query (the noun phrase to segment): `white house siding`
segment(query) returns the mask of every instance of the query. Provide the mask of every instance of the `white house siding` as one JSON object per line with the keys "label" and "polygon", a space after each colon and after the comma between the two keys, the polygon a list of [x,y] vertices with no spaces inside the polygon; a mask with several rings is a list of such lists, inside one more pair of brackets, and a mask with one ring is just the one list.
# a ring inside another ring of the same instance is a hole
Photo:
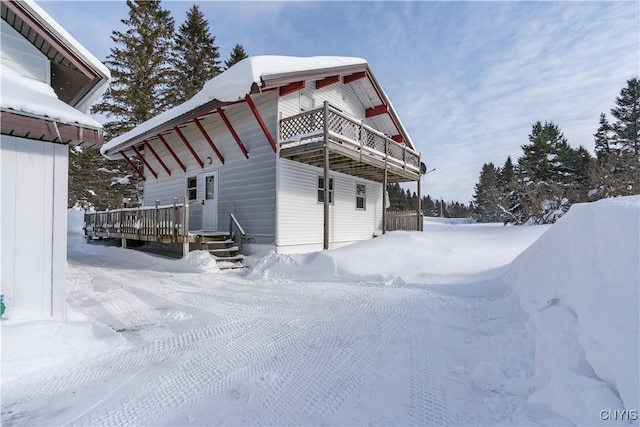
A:
{"label": "white house siding", "polygon": [[[248,243],[259,244],[275,244],[276,178],[276,156],[246,102],[225,108],[225,113],[249,153],[249,160],[245,157],[218,114],[212,114],[200,121],[226,161],[223,165],[197,128],[192,124],[181,130],[205,165],[204,170],[199,166],[184,144],[174,132],[165,137],[187,169],[186,175],[162,144],[156,140],[152,141],[153,147],[172,172],[170,177],[149,152],[145,157],[158,174],[158,180],[147,171],[144,189],[144,205],[153,205],[157,199],[162,204],[171,204],[176,196],[181,202],[186,194],[186,178],[214,169],[218,169],[218,231],[228,230],[229,222],[228,214],[233,213],[246,231]],[[263,119],[269,128],[272,136],[276,138],[277,92],[270,92],[259,96],[252,97]],[[202,214],[201,200],[191,203],[190,228],[194,230],[201,228]]]}
{"label": "white house siding", "polygon": [[313,100],[313,107],[320,107],[324,101],[328,101],[331,105],[347,114],[357,118],[361,118],[365,116],[365,110],[353,91],[348,85],[338,82],[317,90],[315,88],[315,82],[307,82],[306,87],[302,90],[291,93],[280,98],[279,103],[280,116],[283,118],[292,116],[301,112],[301,95]]}
{"label": "white house siding", "polygon": [[[305,252],[323,249],[323,204],[317,201],[318,176],[323,176],[323,169],[281,158],[279,162],[278,205],[278,232],[277,251],[283,253]],[[368,239],[381,230],[382,202],[382,184],[332,171],[330,175],[334,182],[333,203],[330,207],[330,248],[334,248],[362,240]],[[366,210],[356,209],[356,184],[366,184]]]}
{"label": "white house siding", "polygon": [[0,29],[0,34],[2,42],[0,49],[0,56],[2,64],[25,76],[50,84],[50,65],[47,58],[27,40],[4,20],[0,20],[1,24]]}
{"label": "white house siding", "polygon": [[0,256],[1,260],[0,293],[4,294],[9,310],[18,309],[22,312],[28,312],[38,317],[50,317],[61,320],[65,318],[64,291],[66,260],[66,221],[68,150],[65,145],[47,143],[3,135],[0,139],[1,197],[1,233]]}
{"label": "white house siding", "polygon": [[364,124],[375,127],[371,118],[365,118],[365,108],[360,102],[350,85],[346,85],[340,81],[320,89],[315,89],[315,82],[307,82],[305,88],[299,91],[281,97],[279,101],[279,116],[283,118],[292,116],[301,113],[301,105],[308,100],[302,101],[301,98],[305,97],[312,100],[313,108],[321,107],[324,101],[328,101],[330,105],[342,111],[343,113],[353,117],[358,120],[363,120]]}

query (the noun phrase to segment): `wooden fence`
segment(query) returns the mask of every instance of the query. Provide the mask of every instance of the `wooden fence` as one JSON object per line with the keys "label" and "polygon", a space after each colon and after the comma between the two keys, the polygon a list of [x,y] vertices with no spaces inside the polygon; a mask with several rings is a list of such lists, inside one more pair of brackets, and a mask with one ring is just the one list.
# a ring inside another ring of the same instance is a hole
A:
{"label": "wooden fence", "polygon": [[422,216],[418,217],[417,211],[410,211],[406,210],[404,211],[387,211],[386,216],[386,231],[406,230],[407,231],[422,231]]}

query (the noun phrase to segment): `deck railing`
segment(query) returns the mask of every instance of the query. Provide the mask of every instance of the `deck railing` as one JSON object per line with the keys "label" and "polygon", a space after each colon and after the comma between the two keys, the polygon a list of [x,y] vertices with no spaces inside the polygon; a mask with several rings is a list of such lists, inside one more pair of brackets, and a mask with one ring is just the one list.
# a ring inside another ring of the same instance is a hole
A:
{"label": "deck railing", "polygon": [[[242,248],[243,242],[246,236],[246,234],[244,230],[234,215],[231,212],[229,215],[229,235],[232,239],[237,240],[238,250],[242,254]],[[237,229],[237,234],[233,232]]]}
{"label": "deck railing", "polygon": [[159,201],[152,207],[126,208],[95,212],[85,211],[84,220],[85,224],[84,228],[86,237],[121,238],[170,242],[186,242],[189,235],[188,216],[188,202],[179,204],[175,198],[173,205],[160,206]]}
{"label": "deck railing", "polygon": [[364,155],[372,156],[381,160],[385,160],[396,165],[416,172],[420,172],[420,155],[404,144],[400,144],[382,133],[366,125],[360,120],[348,116],[329,105],[324,105],[318,108],[289,117],[280,120],[281,147],[285,148],[322,140],[325,126],[324,120],[326,108],[327,126],[329,139]]}

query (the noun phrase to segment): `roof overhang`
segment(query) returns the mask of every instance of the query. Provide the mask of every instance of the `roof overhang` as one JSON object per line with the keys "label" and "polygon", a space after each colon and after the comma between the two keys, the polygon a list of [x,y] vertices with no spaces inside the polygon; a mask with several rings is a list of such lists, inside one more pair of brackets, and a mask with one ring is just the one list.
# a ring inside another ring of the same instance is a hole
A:
{"label": "roof overhang", "polygon": [[41,8],[34,2],[30,0],[25,1],[3,0],[1,4],[1,17],[46,56],[51,61],[52,69],[51,85],[59,99],[82,112],[86,112],[92,103],[107,89],[110,78],[110,73],[108,69],[61,27]]}
{"label": "roof overhang", "polygon": [[[352,87],[356,95],[366,108],[375,108],[385,104],[384,113],[372,118],[389,132],[389,136],[415,150],[414,146],[406,130],[402,124],[386,94],[382,89],[366,62],[360,63],[290,72],[260,74],[260,85],[255,82],[247,83],[246,95],[260,93],[306,82],[318,82],[332,77],[331,81],[337,81],[334,76],[340,76],[342,79],[362,73],[362,78],[346,80]],[[141,144],[146,140],[170,131],[175,128],[191,122],[198,118],[212,113],[226,106],[246,102],[246,98],[233,101],[222,101],[215,99],[180,114],[172,114],[170,110],[140,125],[141,131],[132,130],[130,137],[126,133],[114,140],[115,144],[102,150],[102,154],[111,159],[120,159],[119,153]],[[191,99],[177,109],[185,106]],[[233,68],[224,72],[233,72]],[[166,115],[166,119],[161,118]]]}
{"label": "roof overhang", "polygon": [[59,122],[54,119],[3,110],[0,113],[0,118],[1,134],[21,138],[64,144],[93,146],[102,144],[103,140],[103,133],[101,129],[75,123],[69,123]]}

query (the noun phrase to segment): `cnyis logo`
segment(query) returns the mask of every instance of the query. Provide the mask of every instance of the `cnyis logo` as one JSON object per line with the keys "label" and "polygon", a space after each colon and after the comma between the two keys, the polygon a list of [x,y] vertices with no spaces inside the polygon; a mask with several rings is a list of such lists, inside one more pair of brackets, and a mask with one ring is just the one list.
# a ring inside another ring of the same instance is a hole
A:
{"label": "cnyis logo", "polygon": [[611,420],[618,421],[634,421],[638,420],[638,410],[600,410],[600,418],[605,421]]}

